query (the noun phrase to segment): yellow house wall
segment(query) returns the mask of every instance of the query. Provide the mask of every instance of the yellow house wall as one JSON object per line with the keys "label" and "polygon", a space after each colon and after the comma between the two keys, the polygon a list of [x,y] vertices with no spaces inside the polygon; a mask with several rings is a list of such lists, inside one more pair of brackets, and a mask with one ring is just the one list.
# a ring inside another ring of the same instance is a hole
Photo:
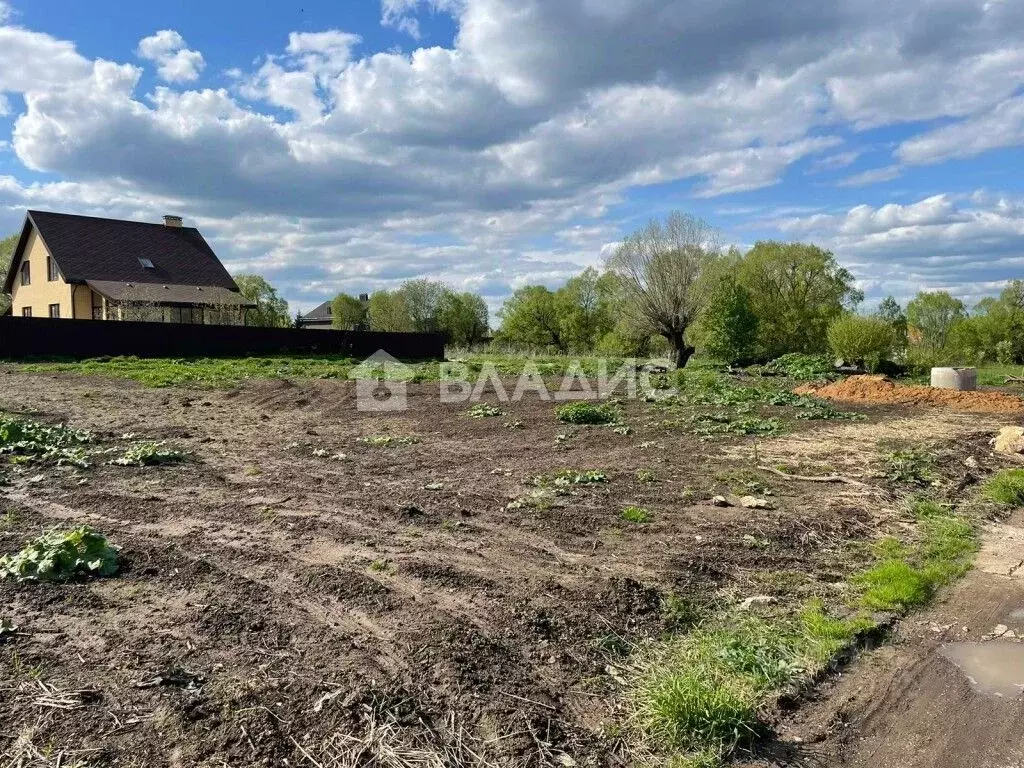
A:
{"label": "yellow house wall", "polygon": [[[49,304],[59,304],[61,318],[72,318],[72,288],[59,275],[57,281],[49,281],[47,270],[47,251],[42,240],[34,229],[30,231],[22,259],[17,265],[12,293],[12,315],[21,316],[24,307],[31,306],[33,317],[49,317]],[[22,287],[20,273],[21,265],[26,259],[30,262],[31,284]],[[78,289],[80,302],[82,294],[88,294],[88,288],[84,286]],[[75,317],[90,317],[89,313],[82,315],[76,314]]]}

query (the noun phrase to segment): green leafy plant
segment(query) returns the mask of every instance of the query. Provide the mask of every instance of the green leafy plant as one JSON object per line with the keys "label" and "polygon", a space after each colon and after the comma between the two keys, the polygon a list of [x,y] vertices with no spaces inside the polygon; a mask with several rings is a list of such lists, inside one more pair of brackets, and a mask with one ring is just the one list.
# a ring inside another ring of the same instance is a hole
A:
{"label": "green leafy plant", "polygon": [[68,464],[82,468],[88,466],[86,452],[80,447],[92,441],[92,435],[89,431],[74,429],[65,425],[48,425],[33,421],[0,415],[0,453],[10,454],[28,461],[45,463],[54,462],[59,465]]}
{"label": "green leafy plant", "polygon": [[643,508],[636,506],[627,506],[620,514],[620,518],[627,522],[641,524],[652,522],[653,517],[649,511]]}
{"label": "green leafy plant", "polygon": [[178,450],[164,447],[165,443],[148,441],[134,444],[125,450],[121,456],[110,461],[111,465],[144,467],[181,462],[186,460],[186,454]]}
{"label": "green leafy plant", "polygon": [[922,449],[916,448],[903,448],[886,453],[883,457],[884,470],[883,476],[896,482],[920,485],[929,484],[934,478],[934,457]]}
{"label": "green leafy plant", "polygon": [[0,558],[0,578],[11,578],[22,581],[62,582],[85,576],[111,576],[117,572],[119,565],[117,548],[110,545],[105,537],[88,526],[80,526],[69,531],[51,530],[30,542],[18,553]]}
{"label": "green leafy plant", "polygon": [[584,401],[579,401],[560,406],[555,413],[560,422],[575,424],[589,424],[594,425],[619,423],[620,419],[620,414],[614,406],[607,404],[600,404]]}
{"label": "green leafy plant", "polygon": [[834,378],[836,374],[833,362],[823,355],[796,353],[789,353],[775,359],[763,366],[762,372],[772,375],[780,375],[799,380],[816,380]]}
{"label": "green leafy plant", "polygon": [[487,403],[477,403],[467,411],[467,415],[475,419],[495,417],[503,415],[503,412],[498,408]]}
{"label": "green leafy plant", "polygon": [[653,470],[647,469],[639,469],[636,473],[637,481],[643,483],[654,483],[658,481],[657,475]]}
{"label": "green leafy plant", "polygon": [[987,499],[996,503],[1009,506],[1024,506],[1024,469],[1008,469],[1000,472],[987,480],[982,487],[982,496]]}
{"label": "green leafy plant", "polygon": [[581,470],[563,469],[548,475],[539,475],[532,480],[533,484],[540,487],[550,485],[561,487],[572,485],[606,483],[609,479],[605,472],[598,470]]}

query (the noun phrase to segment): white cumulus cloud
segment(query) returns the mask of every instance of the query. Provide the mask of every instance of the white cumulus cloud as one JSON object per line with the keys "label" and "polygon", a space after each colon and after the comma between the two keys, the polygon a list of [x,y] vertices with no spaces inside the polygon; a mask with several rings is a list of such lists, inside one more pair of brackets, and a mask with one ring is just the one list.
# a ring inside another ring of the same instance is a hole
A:
{"label": "white cumulus cloud", "polygon": [[206,64],[200,52],[188,49],[185,40],[177,31],[168,29],[159,31],[139,41],[136,53],[139,57],[156,63],[159,77],[167,82],[176,83],[196,81]]}

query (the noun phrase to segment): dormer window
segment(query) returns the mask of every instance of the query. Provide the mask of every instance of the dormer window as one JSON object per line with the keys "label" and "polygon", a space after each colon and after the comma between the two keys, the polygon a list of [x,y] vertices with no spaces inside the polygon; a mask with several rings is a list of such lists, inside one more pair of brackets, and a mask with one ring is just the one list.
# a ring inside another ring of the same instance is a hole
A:
{"label": "dormer window", "polygon": [[143,257],[139,257],[138,259],[140,263],[144,268],[149,269],[155,269],[154,263],[148,258]]}

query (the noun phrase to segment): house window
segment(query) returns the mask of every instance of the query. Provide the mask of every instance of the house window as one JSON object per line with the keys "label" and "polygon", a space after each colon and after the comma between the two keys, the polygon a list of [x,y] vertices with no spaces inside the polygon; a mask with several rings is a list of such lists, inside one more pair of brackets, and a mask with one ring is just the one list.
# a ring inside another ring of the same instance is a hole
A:
{"label": "house window", "polygon": [[49,304],[49,317],[51,318],[60,319],[60,304]]}
{"label": "house window", "polygon": [[138,259],[140,263],[144,268],[149,269],[155,269],[155,266],[151,259],[143,257],[139,257]]}
{"label": "house window", "polygon": [[24,261],[21,266],[20,272],[21,276],[21,286],[27,286],[31,284],[31,277],[30,264],[28,261]]}
{"label": "house window", "polygon": [[47,256],[47,261],[48,281],[52,282],[59,280],[59,271],[56,263],[52,256]]}
{"label": "house window", "polygon": [[22,308],[22,316],[24,317],[31,318],[32,316],[32,308],[30,307],[26,307]]}

